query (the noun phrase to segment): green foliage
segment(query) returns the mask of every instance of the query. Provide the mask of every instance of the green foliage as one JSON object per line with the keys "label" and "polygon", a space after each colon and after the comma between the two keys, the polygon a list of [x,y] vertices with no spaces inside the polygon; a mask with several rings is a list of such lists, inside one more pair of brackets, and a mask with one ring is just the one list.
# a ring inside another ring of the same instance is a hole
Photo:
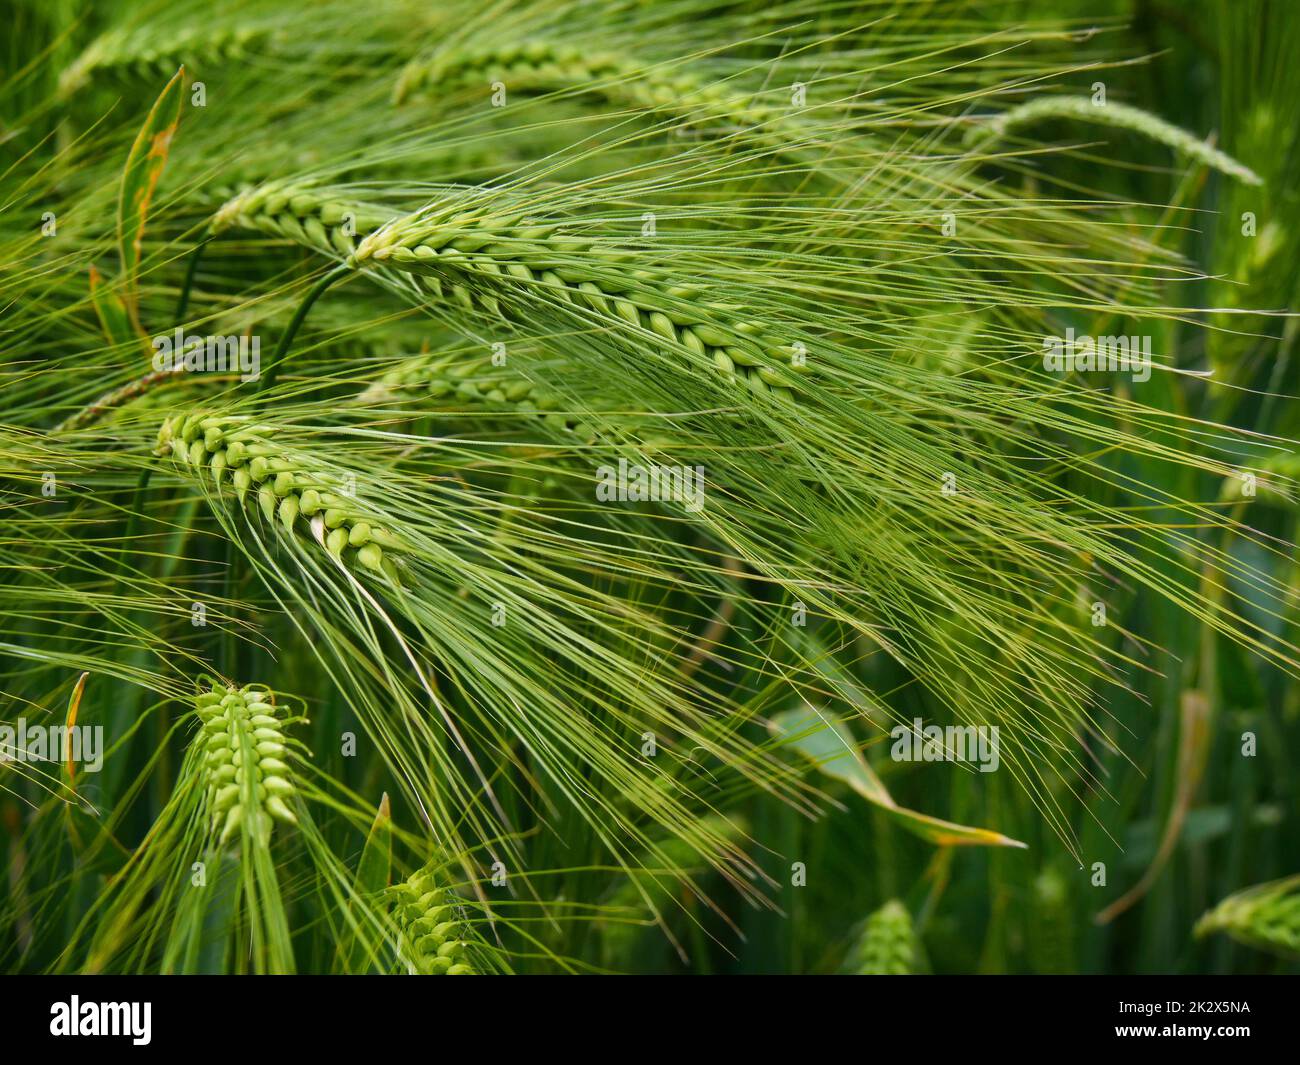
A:
{"label": "green foliage", "polygon": [[[0,48],[0,308],[0,846],[0,963],[7,971],[443,974],[537,972],[1244,972],[1294,970],[1295,765],[1300,743],[1296,358],[1298,15],[1266,0],[1204,2],[1204,19],[1125,0],[881,0],[464,2],[227,0],[0,2],[15,39]],[[1143,373],[1051,365],[1044,356],[1070,334],[1150,350]],[[996,760],[898,754],[915,726],[996,738]],[[48,724],[102,730],[101,764],[42,732]],[[260,362],[208,361],[207,336]]]}

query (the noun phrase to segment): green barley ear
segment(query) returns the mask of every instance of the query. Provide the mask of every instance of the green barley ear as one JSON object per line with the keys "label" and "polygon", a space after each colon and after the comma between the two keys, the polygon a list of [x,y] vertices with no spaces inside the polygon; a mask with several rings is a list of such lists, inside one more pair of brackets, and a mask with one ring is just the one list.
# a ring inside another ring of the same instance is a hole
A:
{"label": "green barley ear", "polygon": [[[291,751],[285,728],[295,720],[277,706],[268,688],[260,685],[232,686],[207,680],[192,702],[199,722],[168,800],[129,861],[75,931],[69,957],[76,957],[82,943],[89,945],[84,967],[89,971],[161,971],[165,973],[244,971],[286,973],[295,969],[293,941],[278,864],[304,853],[315,871],[334,884],[346,883],[347,872],[329,855],[307,809],[299,760]],[[275,822],[294,826],[295,848],[272,857],[272,832]]]}
{"label": "green barley ear", "polygon": [[[634,330],[640,338],[659,337],[687,364],[710,366],[725,379],[779,399],[792,398],[792,374],[806,372],[806,366],[792,362],[787,338],[746,317],[741,307],[703,300],[697,285],[668,285],[652,274],[632,268],[634,255],[611,247],[600,235],[562,231],[562,222],[525,220],[525,206],[486,218],[475,190],[453,188],[425,209],[395,219],[374,206],[350,203],[336,191],[272,184],[251,188],[221,207],[212,221],[214,233],[237,227],[275,234],[333,256],[344,255],[350,268],[383,267],[413,278],[421,291],[459,311],[527,324],[539,303],[605,329]],[[351,233],[339,231],[344,219],[351,220]]]}
{"label": "green barley ear", "polygon": [[587,93],[616,105],[666,114],[704,130],[741,131],[760,140],[780,141],[761,129],[784,115],[781,110],[730,89],[660,65],[647,67],[635,57],[615,52],[597,52],[578,46],[536,39],[528,41],[457,50],[438,56],[413,60],[402,72],[393,93],[394,103],[401,104],[416,96],[446,97],[457,92],[502,83],[512,94]]}
{"label": "green barley ear", "polygon": [[436,299],[471,312],[527,322],[531,305],[542,304],[616,330],[634,330],[639,337],[658,336],[688,365],[711,365],[723,378],[780,399],[792,399],[791,363],[786,338],[745,316],[741,307],[703,300],[697,286],[666,284],[651,272],[633,269],[632,254],[614,249],[599,236],[577,231],[562,233],[560,221],[525,221],[523,209],[487,218],[471,192],[453,189],[441,200],[420,211],[392,221],[360,241],[347,263],[355,268],[384,267],[412,276],[422,290]]}
{"label": "green barley ear", "polygon": [[219,492],[229,482],[240,504],[246,508],[255,504],[267,522],[283,536],[296,543],[313,541],[337,560],[398,580],[398,571],[386,553],[402,549],[400,540],[358,510],[356,501],[312,472],[301,453],[274,440],[274,429],[199,413],[173,416],[161,426],[154,450],[160,456],[170,453],[180,469],[192,475],[208,474]]}
{"label": "green barley ear", "polygon": [[497,405],[505,408],[524,409],[541,399],[539,386],[506,367],[494,366],[490,355],[438,351],[405,357],[366,388],[356,399],[363,404],[413,400],[454,398],[467,404]]}
{"label": "green barley ear", "polygon": [[906,975],[919,973],[922,968],[920,946],[910,913],[900,901],[891,899],[870,916],[856,945],[850,962],[853,972],[860,975]]}
{"label": "green barley ear", "polygon": [[1028,940],[1029,954],[1034,971],[1040,974],[1069,974],[1077,971],[1074,924],[1070,903],[1068,880],[1056,868],[1048,868],[1034,879],[1032,909]]}
{"label": "green barley ear", "polygon": [[306,183],[272,181],[244,189],[220,207],[210,222],[210,231],[215,235],[232,228],[248,229],[283,237],[327,254],[349,256],[355,251],[357,241],[393,218],[394,212],[362,203],[347,200]]}
{"label": "green barley ear", "polygon": [[1195,927],[1195,937],[1201,938],[1216,932],[1223,932],[1241,943],[1288,957],[1300,957],[1300,875],[1248,888],[1230,896],[1200,918]]}
{"label": "green barley ear", "polygon": [[1094,123],[1131,131],[1167,146],[1176,152],[1249,185],[1262,185],[1262,180],[1255,172],[1206,142],[1142,109],[1117,102],[1095,104],[1088,97],[1044,97],[1028,102],[970,128],[965,135],[967,147],[985,148],[1016,130],[1043,120],[1067,118]]}
{"label": "green barley ear", "polygon": [[283,717],[272,701],[271,692],[261,687],[228,688],[216,683],[210,690],[196,697],[196,710],[203,723],[195,742],[202,749],[207,803],[215,827],[220,829],[219,843],[225,844],[236,832],[251,832],[262,846],[269,844],[273,819],[293,825],[298,821],[288,804],[296,794],[292,770],[287,760]]}
{"label": "green barley ear", "polygon": [[469,953],[475,937],[469,924],[460,913],[460,902],[444,884],[438,871],[432,867],[426,867],[392,889],[396,898],[393,917],[398,930],[397,941],[398,960],[404,972],[420,975],[474,975],[478,972]]}
{"label": "green barley ear", "polygon": [[357,396],[357,402],[365,406],[427,401],[438,404],[453,403],[465,410],[483,414],[497,413],[534,419],[561,438],[591,444],[599,438],[597,430],[576,413],[562,411],[563,401],[555,392],[511,369],[494,365],[490,355],[467,355],[462,352],[437,352],[406,357]]}
{"label": "green barley ear", "polygon": [[93,41],[59,76],[59,95],[68,96],[100,77],[108,76],[123,80],[149,82],[168,77],[182,64],[192,76],[244,58],[250,49],[271,41],[275,35],[266,28],[251,26],[204,26],[191,28],[172,27],[165,36],[152,26],[130,31],[111,30]]}

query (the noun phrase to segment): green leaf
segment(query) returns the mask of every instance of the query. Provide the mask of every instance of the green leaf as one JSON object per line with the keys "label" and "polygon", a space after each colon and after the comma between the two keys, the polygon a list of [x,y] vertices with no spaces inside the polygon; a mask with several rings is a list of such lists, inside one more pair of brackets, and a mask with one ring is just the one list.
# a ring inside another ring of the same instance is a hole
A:
{"label": "green leaf", "polygon": [[232,931],[236,926],[240,885],[240,862],[230,853],[207,852],[205,861],[210,871],[210,882],[202,888],[194,887],[186,892],[167,946],[164,971],[191,974],[218,975],[227,971],[227,958],[232,946]]}
{"label": "green leaf", "polygon": [[168,158],[172,140],[178,126],[183,95],[184,68],[182,66],[164,88],[151,109],[131,148],[122,175],[118,205],[118,238],[122,267],[122,299],[134,331],[142,336],[146,335],[140,321],[138,302],[138,277],[143,245],[143,237],[156,188]]}
{"label": "green leaf", "polygon": [[958,845],[1024,847],[1028,845],[992,830],[966,826],[900,807],[863,757],[852,735],[844,724],[831,713],[806,706],[778,714],[771,721],[771,731],[787,740],[789,746],[814,762],[822,772],[846,783],[865,800],[887,811],[907,830],[927,841],[942,846]]}
{"label": "green leaf", "polygon": [[370,830],[358,865],[357,886],[360,892],[368,894],[380,891],[389,886],[392,854],[392,825],[389,796],[383,793],[374,821]]}
{"label": "green leaf", "polygon": [[[373,898],[389,886],[391,873],[393,829],[389,796],[384,792],[358,862],[356,886],[359,899],[354,899],[350,909],[354,920],[362,920],[359,903],[366,898]],[[364,924],[354,924],[341,935],[339,957],[343,964],[343,972],[351,974],[364,973],[370,965],[369,955],[373,953],[368,943],[369,931]]]}
{"label": "green leaf", "polygon": [[92,302],[102,330],[109,343],[115,347],[129,345],[137,340],[126,305],[116,285],[106,282],[99,270],[92,265],[89,272],[89,289]]}

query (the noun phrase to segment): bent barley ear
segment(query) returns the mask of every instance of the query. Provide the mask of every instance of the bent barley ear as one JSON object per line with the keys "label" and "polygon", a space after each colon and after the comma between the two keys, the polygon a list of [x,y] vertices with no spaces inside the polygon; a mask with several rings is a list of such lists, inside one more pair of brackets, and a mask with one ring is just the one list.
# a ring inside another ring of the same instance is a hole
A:
{"label": "bent barley ear", "polygon": [[[524,223],[524,206],[487,216],[468,190],[454,189],[426,209],[395,218],[372,206],[353,204],[331,190],[273,183],[253,187],[226,203],[212,219],[213,233],[235,226],[284,237],[334,257],[344,256],[347,266],[388,268],[414,277],[422,291],[457,311],[526,323],[537,306],[572,315],[615,334],[635,329],[638,341],[663,340],[685,364],[705,368],[754,394],[791,401],[796,376],[808,372],[807,365],[790,361],[788,339],[763,323],[746,318],[738,306],[700,300],[694,291],[665,283],[645,271],[628,271],[628,256],[597,236],[559,232],[560,222]],[[339,219],[350,220],[352,236]]]}
{"label": "bent barley ear", "polygon": [[206,801],[214,831],[220,831],[219,842],[224,844],[238,832],[250,832],[261,845],[269,844],[273,819],[295,826],[297,818],[288,805],[297,793],[283,729],[285,723],[268,690],[254,685],[230,689],[215,683],[210,690],[197,696],[195,704],[202,726],[194,741],[202,756],[202,769],[206,783]]}
{"label": "bent barley ear", "polygon": [[269,29],[248,25],[244,26],[204,26],[188,30],[173,28],[165,38],[148,28],[133,31],[111,30],[93,41],[59,76],[58,88],[60,96],[69,96],[99,77],[109,76],[122,81],[150,82],[169,75],[182,65],[197,74],[215,71],[225,64],[242,59],[251,48],[274,41],[276,35]]}
{"label": "bent barley ear", "polygon": [[454,402],[476,411],[497,412],[535,418],[562,435],[571,435],[588,445],[597,439],[597,434],[580,416],[555,410],[558,403],[550,390],[518,373],[493,365],[491,355],[463,357],[441,353],[408,357],[357,396],[358,403],[366,404],[428,400]]}
{"label": "bent barley ear", "polygon": [[[159,457],[171,452],[178,467],[192,474],[207,470],[217,491],[225,490],[227,478],[243,508],[255,503],[271,528],[297,542],[309,542],[324,546],[330,555],[354,567],[372,571],[398,582],[399,572],[386,551],[400,551],[404,546],[399,539],[357,509],[356,502],[313,474],[298,451],[274,441],[273,428],[199,414],[172,416],[160,428],[154,450]],[[309,519],[322,514],[320,537],[305,535],[300,518]]]}
{"label": "bent barley ear", "polygon": [[708,366],[725,379],[778,399],[793,399],[791,365],[784,349],[786,341],[762,323],[745,318],[738,307],[691,298],[647,272],[627,270],[627,256],[598,237],[579,233],[558,234],[559,222],[522,225],[523,209],[485,220],[482,207],[460,190],[451,190],[443,201],[388,223],[360,241],[347,263],[352,266],[389,268],[415,277],[422,290],[450,305],[507,319],[527,320],[529,303],[576,315],[609,331],[636,330],[639,341],[659,337],[688,365]]}
{"label": "bent barley ear", "polygon": [[1249,185],[1261,185],[1263,180],[1255,172],[1212,145],[1140,108],[1112,101],[1097,106],[1088,97],[1043,97],[1020,105],[986,121],[970,127],[964,136],[968,148],[983,148],[1023,127],[1042,120],[1073,119],[1127,130],[1165,145],[1177,153]]}

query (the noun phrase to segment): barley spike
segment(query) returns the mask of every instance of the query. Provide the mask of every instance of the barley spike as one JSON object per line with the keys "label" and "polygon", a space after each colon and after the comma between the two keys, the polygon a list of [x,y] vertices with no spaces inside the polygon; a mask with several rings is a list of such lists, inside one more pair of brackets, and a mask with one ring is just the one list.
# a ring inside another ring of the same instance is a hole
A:
{"label": "barley spike", "polygon": [[210,228],[215,235],[235,226],[280,236],[331,255],[350,256],[355,250],[358,236],[367,234],[392,218],[392,214],[363,205],[339,200],[312,186],[289,182],[268,182],[247,188],[226,202],[214,216]]}
{"label": "barley spike", "polygon": [[405,359],[358,396],[358,402],[365,404],[385,403],[404,398],[440,400],[453,398],[470,406],[507,411],[514,414],[534,414],[550,428],[564,434],[574,434],[588,444],[596,439],[595,431],[576,416],[557,410],[560,401],[552,391],[522,376],[494,365],[490,356],[450,357],[443,352],[430,356],[413,356]]}
{"label": "barley spike", "polygon": [[911,917],[905,906],[897,900],[890,900],[869,917],[855,950],[854,971],[861,975],[902,975],[915,974],[919,968],[919,945]]}
{"label": "barley spike", "polygon": [[228,477],[242,505],[256,503],[269,525],[291,538],[299,532],[299,520],[320,518],[319,537],[328,553],[345,562],[398,580],[398,573],[388,553],[403,547],[398,538],[357,511],[355,501],[311,473],[299,453],[274,441],[274,429],[198,413],[172,416],[161,426],[154,451],[160,456],[170,453],[180,467],[190,473],[208,472],[219,489]]}
{"label": "barley spike", "polygon": [[436,871],[425,868],[394,888],[397,899],[394,911],[394,918],[399,929],[399,953],[409,972],[420,975],[474,975],[476,971],[467,955],[469,935],[467,926],[458,914],[457,901],[441,883]]}
{"label": "barley spike", "polygon": [[394,91],[394,102],[401,104],[418,95],[445,94],[499,82],[512,92],[535,94],[574,89],[594,93],[612,101],[647,110],[674,112],[694,124],[750,132],[784,116],[777,108],[687,74],[674,73],[662,67],[647,68],[633,58],[614,52],[598,52],[554,41],[532,40],[523,42],[461,50],[412,61],[403,70]]}
{"label": "barley spike", "polygon": [[983,146],[1003,137],[1015,130],[1044,119],[1069,118],[1130,130],[1165,145],[1174,151],[1250,185],[1263,184],[1258,174],[1210,144],[1142,109],[1117,102],[1095,103],[1088,97],[1043,97],[1028,102],[972,127],[965,133],[968,147]]}
{"label": "barley spike", "polygon": [[1221,930],[1239,942],[1288,957],[1300,957],[1300,875],[1248,888],[1230,896],[1200,918],[1194,931],[1198,938]]}
{"label": "barley spike", "polygon": [[203,726],[194,741],[203,756],[202,767],[206,782],[206,804],[223,845],[237,832],[252,832],[261,845],[269,843],[273,820],[296,825],[297,818],[287,804],[296,793],[283,732],[284,722],[268,690],[260,686],[230,687],[216,683],[196,698],[196,710]]}
{"label": "barley spike", "polygon": [[273,37],[269,30],[256,27],[208,27],[174,30],[165,40],[149,30],[111,30],[95,40],[59,76],[59,93],[66,96],[82,88],[97,76],[108,75],[147,82],[170,76],[183,64],[187,71],[197,72],[240,59],[250,47]]}
{"label": "barley spike", "polygon": [[626,258],[597,239],[579,234],[558,235],[556,224],[524,224],[519,216],[486,219],[473,205],[460,209],[454,199],[434,212],[420,212],[392,221],[360,241],[348,263],[360,269],[375,263],[419,276],[425,289],[438,298],[500,317],[523,317],[522,310],[509,307],[511,299],[529,293],[602,318],[602,324],[616,323],[659,336],[692,360],[705,359],[726,378],[747,385],[754,392],[790,399],[789,376],[777,367],[797,368],[785,355],[783,341],[742,318],[738,308],[688,298],[693,293],[669,291],[651,275],[627,271],[625,281],[611,283],[614,272],[593,267],[618,265]]}
{"label": "barley spike", "polygon": [[464,309],[484,311],[494,316],[524,318],[523,310],[508,307],[511,297],[544,295],[579,312],[600,314],[603,323],[637,328],[667,340],[689,359],[704,360],[727,379],[747,386],[753,392],[787,400],[792,397],[791,376],[807,369],[792,359],[785,340],[742,318],[739,307],[704,303],[685,289],[669,289],[642,272],[627,272],[625,281],[611,282],[612,271],[596,268],[621,266],[627,256],[594,237],[557,232],[559,225],[523,223],[522,214],[485,219],[474,204],[460,205],[458,190],[434,213],[423,211],[395,218],[379,209],[350,203],[321,189],[272,183],[249,188],[225,204],[212,219],[213,233],[237,226],[285,237],[333,256],[343,255],[351,268],[382,265],[420,277],[423,289]]}

